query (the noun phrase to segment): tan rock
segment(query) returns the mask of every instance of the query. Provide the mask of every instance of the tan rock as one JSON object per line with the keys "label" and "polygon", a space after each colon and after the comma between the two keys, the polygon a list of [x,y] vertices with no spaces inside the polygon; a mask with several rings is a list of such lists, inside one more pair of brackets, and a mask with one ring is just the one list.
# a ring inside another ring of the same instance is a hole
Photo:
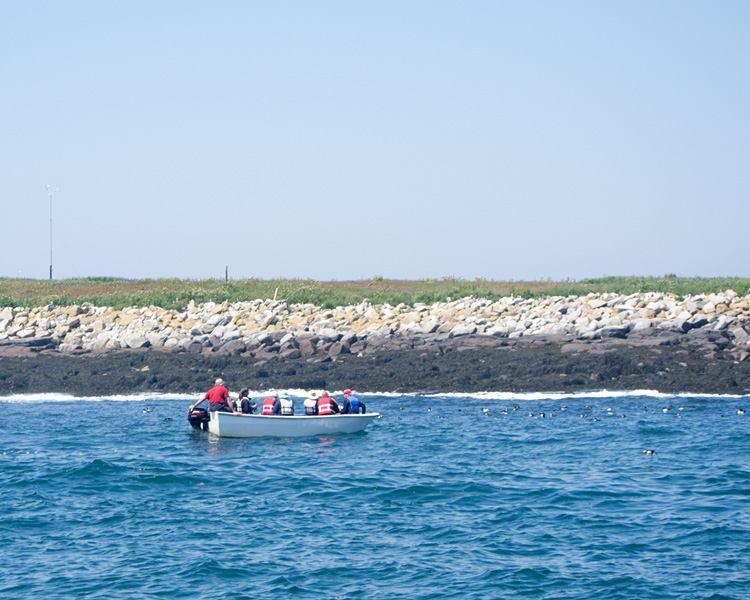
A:
{"label": "tan rock", "polygon": [[73,305],[65,307],[61,308],[61,313],[66,315],[70,317],[75,317],[83,313],[82,307],[77,305]]}

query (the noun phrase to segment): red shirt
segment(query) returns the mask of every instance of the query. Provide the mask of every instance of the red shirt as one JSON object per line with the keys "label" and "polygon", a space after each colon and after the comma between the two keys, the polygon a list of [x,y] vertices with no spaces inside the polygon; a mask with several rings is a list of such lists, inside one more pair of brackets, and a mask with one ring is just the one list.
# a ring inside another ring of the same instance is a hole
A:
{"label": "red shirt", "polygon": [[225,402],[229,395],[228,389],[222,385],[218,385],[208,391],[204,398],[208,398],[211,404],[219,403],[223,404]]}

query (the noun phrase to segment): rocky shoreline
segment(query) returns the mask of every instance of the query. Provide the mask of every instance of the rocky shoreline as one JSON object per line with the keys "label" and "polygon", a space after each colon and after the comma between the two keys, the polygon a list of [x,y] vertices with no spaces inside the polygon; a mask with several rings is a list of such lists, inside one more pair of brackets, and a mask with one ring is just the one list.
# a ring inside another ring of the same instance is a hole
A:
{"label": "rocky shoreline", "polygon": [[235,391],[244,385],[259,391],[273,388],[332,389],[354,387],[363,392],[427,392],[632,390],[641,389],[675,392],[746,394],[750,383],[750,297],[728,292],[679,299],[666,294],[594,294],[584,297],[532,299],[509,297],[495,302],[472,298],[430,305],[398,306],[362,304],[331,309],[276,301],[191,305],[184,311],[170,311],[155,307],[114,310],[108,307],[80,306],[3,309],[0,313],[0,395],[51,392],[91,395],[142,392],[198,393],[220,374]]}

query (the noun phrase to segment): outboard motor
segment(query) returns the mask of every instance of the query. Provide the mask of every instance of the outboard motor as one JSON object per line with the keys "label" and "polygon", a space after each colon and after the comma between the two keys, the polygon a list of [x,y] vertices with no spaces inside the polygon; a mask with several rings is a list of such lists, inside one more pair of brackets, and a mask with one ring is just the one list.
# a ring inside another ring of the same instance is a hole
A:
{"label": "outboard motor", "polygon": [[191,425],[194,429],[207,431],[210,418],[208,410],[201,408],[196,408],[188,412],[188,419]]}

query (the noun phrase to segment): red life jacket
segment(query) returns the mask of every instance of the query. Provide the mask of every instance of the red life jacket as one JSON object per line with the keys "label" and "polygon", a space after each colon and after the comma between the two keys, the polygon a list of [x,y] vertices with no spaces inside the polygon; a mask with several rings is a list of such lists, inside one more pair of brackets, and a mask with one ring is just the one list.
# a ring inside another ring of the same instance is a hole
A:
{"label": "red life jacket", "polygon": [[263,404],[263,408],[262,415],[273,415],[273,411],[276,398],[274,397],[269,397],[264,400]]}
{"label": "red life jacket", "polygon": [[318,401],[318,415],[328,415],[333,414],[332,405],[332,398],[325,396],[327,397],[321,397]]}

